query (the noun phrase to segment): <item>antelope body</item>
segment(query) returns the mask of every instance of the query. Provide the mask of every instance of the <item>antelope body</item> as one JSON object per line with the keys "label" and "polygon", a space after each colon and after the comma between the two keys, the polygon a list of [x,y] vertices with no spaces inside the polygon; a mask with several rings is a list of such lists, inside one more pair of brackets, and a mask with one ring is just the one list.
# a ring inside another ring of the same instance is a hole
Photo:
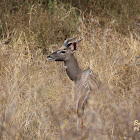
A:
{"label": "antelope body", "polygon": [[[67,74],[72,81],[74,81],[75,85],[76,101],[76,109],[78,117],[77,126],[78,129],[80,125],[82,128],[83,122],[83,120],[82,120],[84,113],[85,106],[87,105],[88,98],[89,98],[91,94],[93,94],[99,89],[101,84],[99,79],[97,78],[96,74],[93,73],[91,69],[82,70],[79,66],[77,61],[74,55],[75,50],[76,52],[78,42],[79,42],[83,39],[72,41],[72,40],[76,38],[74,37],[75,38],[71,38],[64,41],[64,46],[61,47],[61,48],[46,57],[50,60],[58,61],[62,61],[64,62]],[[73,42],[68,42],[71,41]]]}

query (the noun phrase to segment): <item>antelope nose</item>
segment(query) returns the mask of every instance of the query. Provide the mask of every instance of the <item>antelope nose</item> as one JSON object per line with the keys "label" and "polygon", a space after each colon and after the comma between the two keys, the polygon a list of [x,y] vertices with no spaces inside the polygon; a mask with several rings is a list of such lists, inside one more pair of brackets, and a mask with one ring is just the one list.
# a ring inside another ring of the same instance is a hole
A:
{"label": "antelope nose", "polygon": [[52,60],[52,59],[49,54],[47,57],[48,60]]}
{"label": "antelope nose", "polygon": [[48,55],[47,58],[50,58],[50,55]]}

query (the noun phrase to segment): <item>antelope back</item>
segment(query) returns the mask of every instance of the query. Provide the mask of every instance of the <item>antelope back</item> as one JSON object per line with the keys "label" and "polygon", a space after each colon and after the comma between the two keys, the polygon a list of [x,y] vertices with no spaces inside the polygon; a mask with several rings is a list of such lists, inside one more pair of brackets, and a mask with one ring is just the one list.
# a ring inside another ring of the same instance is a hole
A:
{"label": "antelope back", "polygon": [[97,94],[98,96],[97,92],[98,93],[101,86],[101,83],[96,74],[91,71],[93,70],[87,69],[83,71],[79,76],[78,81],[77,79],[75,88],[76,96],[76,101],[77,101],[76,105],[76,109],[79,117],[83,115],[85,106],[86,106],[88,99],[90,96],[91,95]]}

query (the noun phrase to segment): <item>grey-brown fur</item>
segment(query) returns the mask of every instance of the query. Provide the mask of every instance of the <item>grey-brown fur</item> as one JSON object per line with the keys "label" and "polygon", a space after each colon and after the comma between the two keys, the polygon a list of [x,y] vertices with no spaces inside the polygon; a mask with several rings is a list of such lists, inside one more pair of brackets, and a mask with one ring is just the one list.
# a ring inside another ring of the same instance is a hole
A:
{"label": "grey-brown fur", "polygon": [[74,41],[70,44],[66,45],[66,40],[64,44],[65,45],[67,46],[62,46],[59,50],[49,55],[47,58],[52,60],[59,61],[64,61],[65,67],[66,67],[66,71],[70,79],[75,82],[75,86],[76,100],[76,109],[78,117],[78,119],[77,128],[82,127],[83,123],[82,117],[83,117],[85,107],[87,104],[88,98],[90,98],[90,95],[95,93],[95,91],[97,92],[101,85],[101,83],[99,79],[98,80],[97,75],[92,72],[92,70],[88,69],[84,70],[80,69],[77,61],[74,55],[75,49],[74,49],[79,41],[82,41],[81,40],[75,41]]}

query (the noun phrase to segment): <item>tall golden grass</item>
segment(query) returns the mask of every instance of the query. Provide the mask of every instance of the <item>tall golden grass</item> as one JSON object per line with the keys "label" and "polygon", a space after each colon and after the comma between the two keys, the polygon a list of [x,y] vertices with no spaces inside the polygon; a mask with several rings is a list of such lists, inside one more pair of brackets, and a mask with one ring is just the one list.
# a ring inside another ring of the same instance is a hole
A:
{"label": "tall golden grass", "polygon": [[[138,34],[139,30],[128,31],[127,35],[122,34],[116,30],[114,20],[109,21],[104,28],[101,28],[99,18],[89,14],[89,19],[85,18],[84,14],[77,15],[75,8],[62,4],[52,4],[50,10],[45,10],[39,5],[26,5],[27,3],[21,9],[13,12],[8,15],[4,14],[1,26],[2,33],[0,43],[0,127],[0,139],[9,140],[11,139],[22,140],[26,139],[31,140],[35,139],[36,140],[52,140],[56,139],[61,140],[129,140],[136,140],[140,139],[140,131],[136,130],[134,123],[135,119],[140,122],[140,38]],[[103,84],[103,87],[100,93],[89,100],[89,106],[86,111],[85,124],[85,128],[82,133],[76,130],[76,119],[74,86],[67,76],[62,63],[58,62],[50,62],[46,60],[46,55],[59,48],[66,37],[76,36],[83,37],[83,41],[79,46],[76,55],[78,61],[81,68],[85,68],[90,67],[94,72],[98,74]],[[16,15],[20,19],[15,19]],[[10,18],[13,23],[10,22]]]}

